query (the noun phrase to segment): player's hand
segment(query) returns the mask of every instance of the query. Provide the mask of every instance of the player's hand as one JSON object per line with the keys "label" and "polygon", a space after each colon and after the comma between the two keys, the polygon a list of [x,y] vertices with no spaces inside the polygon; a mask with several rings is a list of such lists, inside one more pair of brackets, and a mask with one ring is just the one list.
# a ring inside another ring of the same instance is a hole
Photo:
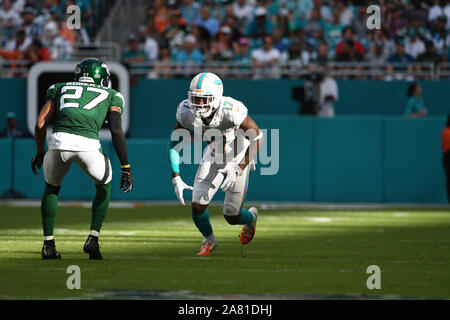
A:
{"label": "player's hand", "polygon": [[172,184],[173,182],[175,192],[178,199],[182,205],[185,205],[185,202],[183,198],[183,193],[184,189],[193,190],[193,187],[190,186],[184,183],[179,175],[178,175],[173,178],[172,179]]}
{"label": "player's hand", "polygon": [[131,172],[131,168],[129,166],[124,168],[122,167],[121,172],[121,176],[120,189],[124,192],[122,193],[127,193],[133,189],[133,180],[134,180],[133,176]]}
{"label": "player's hand", "polygon": [[237,163],[231,162],[226,165],[224,169],[221,169],[217,171],[225,176],[225,178],[222,184],[221,189],[225,192],[231,190],[234,186],[239,177],[241,176],[243,172],[242,170]]}
{"label": "player's hand", "polygon": [[36,166],[39,170],[42,166],[44,157],[44,154],[40,155],[41,154],[36,154],[32,159],[31,164],[31,168],[34,174],[37,175],[38,173],[36,169]]}

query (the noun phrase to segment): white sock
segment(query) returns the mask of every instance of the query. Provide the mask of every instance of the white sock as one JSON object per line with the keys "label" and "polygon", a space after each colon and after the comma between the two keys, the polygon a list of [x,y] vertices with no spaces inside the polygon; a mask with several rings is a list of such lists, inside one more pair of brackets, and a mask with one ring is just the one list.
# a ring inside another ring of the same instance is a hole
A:
{"label": "white sock", "polygon": [[52,235],[50,236],[44,236],[44,241],[53,240],[54,238],[54,236]]}
{"label": "white sock", "polygon": [[94,230],[91,230],[90,233],[90,235],[97,237],[99,237],[99,232]]}
{"label": "white sock", "polygon": [[208,237],[205,237],[205,238],[207,242],[212,242],[216,240],[216,238],[214,234],[215,233],[211,233]]}

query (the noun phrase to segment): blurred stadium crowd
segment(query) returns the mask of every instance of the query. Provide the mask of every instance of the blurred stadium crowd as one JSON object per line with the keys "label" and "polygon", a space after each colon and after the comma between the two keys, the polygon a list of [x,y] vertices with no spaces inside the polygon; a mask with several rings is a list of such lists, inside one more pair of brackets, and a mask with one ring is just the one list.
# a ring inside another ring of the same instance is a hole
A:
{"label": "blurred stadium crowd", "polygon": [[[295,77],[318,65],[327,65],[329,70],[338,70],[338,75],[360,78],[395,79],[432,79],[438,66],[445,66],[445,70],[450,70],[446,65],[450,54],[450,0],[384,0],[379,1],[315,0],[151,0],[142,2],[146,5],[146,17],[122,45],[121,61],[128,67],[132,74],[154,78],[190,75],[206,66],[222,76],[266,78]],[[36,61],[73,59],[77,45],[90,43],[104,21],[109,7],[122,2],[111,0],[0,0],[1,42],[0,56],[4,62],[22,60],[28,66]],[[81,8],[82,29],[70,30],[66,24],[66,7],[76,4]],[[372,3],[381,7],[381,29],[367,29],[367,7]]]}
{"label": "blurred stadium crowd", "polygon": [[[1,44],[0,55],[3,64],[11,60],[18,64],[22,63],[26,66],[39,61],[72,59],[75,44],[89,44],[92,36],[100,27],[107,8],[111,5],[111,1],[97,0],[0,0],[0,38]],[[66,8],[72,5],[76,5],[80,8],[82,24],[80,29],[69,29],[66,22],[69,15]]]}
{"label": "blurred stadium crowd", "polygon": [[[123,61],[131,66],[137,62],[155,61],[155,72],[148,74],[156,77],[165,68],[170,68],[170,62],[179,64],[179,68],[206,62],[228,70],[234,65],[238,65],[254,77],[279,78],[281,73],[288,74],[307,69],[309,65],[335,62],[367,64],[380,66],[386,63],[407,64],[415,62],[436,65],[449,59],[450,1],[431,0],[427,1],[403,0],[374,2],[381,7],[381,30],[368,30],[366,23],[368,17],[367,8],[371,1],[321,0],[157,0],[149,7],[146,25],[130,36],[128,49],[123,53]],[[410,72],[401,72],[401,78],[408,78],[414,69],[406,66],[387,70],[389,78],[397,78],[396,70]],[[379,77],[386,78],[385,69]],[[174,73],[168,72],[167,77]]]}

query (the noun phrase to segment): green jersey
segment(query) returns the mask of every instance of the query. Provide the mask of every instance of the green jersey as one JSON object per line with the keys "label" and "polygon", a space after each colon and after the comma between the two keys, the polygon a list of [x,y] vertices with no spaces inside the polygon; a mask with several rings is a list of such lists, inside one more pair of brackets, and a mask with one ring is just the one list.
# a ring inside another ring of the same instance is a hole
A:
{"label": "green jersey", "polygon": [[53,128],[53,132],[63,132],[81,136],[93,139],[98,139],[98,134],[103,124],[110,107],[115,106],[119,107],[122,114],[124,103],[123,97],[118,91],[100,86],[95,84],[82,82],[68,82],[66,83],[58,83],[53,85],[47,90],[46,99],[54,101],[56,113]]}

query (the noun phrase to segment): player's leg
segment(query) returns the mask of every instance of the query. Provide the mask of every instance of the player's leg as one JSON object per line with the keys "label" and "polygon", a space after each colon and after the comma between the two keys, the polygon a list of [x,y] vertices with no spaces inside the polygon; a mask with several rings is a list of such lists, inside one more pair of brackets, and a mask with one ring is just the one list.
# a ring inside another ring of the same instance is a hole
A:
{"label": "player's leg", "polygon": [[246,244],[251,241],[255,233],[256,222],[258,213],[257,209],[253,207],[247,210],[243,206],[244,201],[248,187],[249,179],[249,169],[247,167],[232,189],[226,193],[223,210],[225,218],[230,225],[244,225],[240,237],[241,244]]}
{"label": "player's leg", "polygon": [[42,250],[42,259],[60,259],[61,255],[56,250],[53,232],[54,232],[54,228],[58,201],[58,196],[63,179],[70,167],[70,159],[64,159],[61,151],[57,150],[48,150],[44,158],[43,165],[43,169],[46,185],[44,193],[41,202],[41,212],[44,237],[44,244]]}
{"label": "player's leg", "polygon": [[192,206],[192,218],[196,226],[204,237],[201,247],[197,254],[198,255],[209,255],[211,251],[215,249],[217,245],[217,241],[212,228],[209,215],[208,206],[214,195],[217,191],[223,179],[223,175],[218,173],[218,169],[216,165],[208,161],[203,161],[199,166],[194,183]]}
{"label": "player's leg", "polygon": [[80,167],[94,182],[96,189],[96,194],[92,204],[92,213],[90,233],[84,247],[84,252],[89,253],[90,259],[103,259],[99,249],[98,239],[101,228],[109,207],[111,192],[112,169],[110,161],[106,155],[99,151],[94,151],[92,152],[80,152],[77,158],[77,163]]}

